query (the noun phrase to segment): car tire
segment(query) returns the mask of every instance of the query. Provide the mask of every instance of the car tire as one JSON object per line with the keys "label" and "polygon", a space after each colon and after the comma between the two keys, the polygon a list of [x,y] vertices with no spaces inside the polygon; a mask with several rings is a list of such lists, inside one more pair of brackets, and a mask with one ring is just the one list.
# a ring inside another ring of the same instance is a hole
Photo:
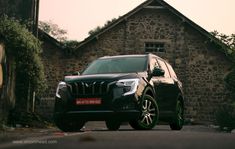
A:
{"label": "car tire", "polygon": [[133,128],[137,130],[149,130],[155,127],[155,126],[158,121],[159,115],[159,111],[157,103],[154,99],[154,98],[148,95],[145,95],[141,103],[141,113],[138,119],[130,121],[129,123],[131,126]]}
{"label": "car tire", "polygon": [[107,126],[108,130],[115,131],[119,129],[121,125],[121,122],[110,120],[109,120],[105,122],[106,124],[106,128]]}
{"label": "car tire", "polygon": [[61,130],[64,132],[77,132],[81,130],[85,124],[85,122],[77,122],[79,121],[74,122],[64,121],[59,121],[61,122],[56,122],[56,126]]}
{"label": "car tire", "polygon": [[170,128],[173,130],[181,130],[183,126],[184,122],[184,112],[183,105],[181,101],[177,100],[176,105],[174,116],[170,124]]}

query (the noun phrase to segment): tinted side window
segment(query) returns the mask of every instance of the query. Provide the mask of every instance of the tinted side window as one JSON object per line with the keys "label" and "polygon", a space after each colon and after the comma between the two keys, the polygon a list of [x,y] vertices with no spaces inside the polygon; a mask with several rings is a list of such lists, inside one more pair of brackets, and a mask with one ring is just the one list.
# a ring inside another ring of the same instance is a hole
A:
{"label": "tinted side window", "polygon": [[172,78],[177,78],[177,76],[172,67],[170,64],[166,63],[168,68],[170,72],[170,74]]}
{"label": "tinted side window", "polygon": [[165,75],[163,75],[167,78],[171,77],[170,76],[169,71],[168,73],[168,69],[164,61],[163,61],[159,59],[158,60],[158,61],[160,65],[161,68],[165,71]]}

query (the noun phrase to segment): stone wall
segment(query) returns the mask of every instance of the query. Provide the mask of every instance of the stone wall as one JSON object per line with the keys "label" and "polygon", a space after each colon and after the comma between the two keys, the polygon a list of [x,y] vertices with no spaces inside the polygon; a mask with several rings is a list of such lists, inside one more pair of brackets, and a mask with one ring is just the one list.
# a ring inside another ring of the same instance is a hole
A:
{"label": "stone wall", "polygon": [[224,54],[219,51],[218,47],[208,42],[208,39],[198,31],[165,9],[143,9],[130,17],[88,43],[70,55],[65,55],[65,51],[56,49],[45,43],[45,49],[43,54],[49,87],[46,97],[50,97],[54,96],[57,83],[62,79],[64,74],[75,71],[80,71],[85,68],[85,66],[93,60],[101,56],[109,55],[128,54],[138,54],[145,53],[144,44],[146,42],[164,42],[165,46],[166,52],[154,53],[161,57],[168,60],[174,68],[180,80],[182,81],[184,89],[186,106],[186,117],[195,119],[197,121],[214,121],[214,113],[221,103],[228,102],[229,94],[225,87],[223,79],[225,74],[229,71],[231,64],[226,58]]}
{"label": "stone wall", "polygon": [[82,70],[89,60],[81,57],[83,56],[73,56],[73,54],[69,54],[61,48],[57,46],[56,46],[52,43],[48,42],[44,42],[43,47],[44,50],[42,56],[42,60],[43,60],[46,77],[48,87],[45,93],[45,95],[43,95],[43,98],[51,98],[55,96],[55,91],[58,83],[63,80],[64,76],[72,73],[79,70]]}
{"label": "stone wall", "polygon": [[228,102],[230,94],[229,93],[225,86],[224,78],[229,71],[232,63],[227,59],[223,53],[219,51],[220,49],[214,45],[210,44],[204,44],[207,39],[191,28],[187,27],[185,33],[185,45],[188,51],[187,64],[187,82],[185,87],[186,99],[187,99],[188,115],[194,118],[194,117],[200,120],[207,121],[207,120],[212,121],[214,120],[214,114],[217,108],[224,103]]}

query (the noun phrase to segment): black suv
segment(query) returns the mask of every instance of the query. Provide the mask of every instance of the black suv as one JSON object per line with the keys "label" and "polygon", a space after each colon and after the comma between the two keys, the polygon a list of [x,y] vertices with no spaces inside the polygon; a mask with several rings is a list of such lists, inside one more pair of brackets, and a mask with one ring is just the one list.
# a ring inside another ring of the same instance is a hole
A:
{"label": "black suv", "polygon": [[171,65],[161,58],[152,54],[146,54],[144,55],[131,55],[109,56],[100,58],[91,63],[82,73],[81,75],[65,76],[65,80],[58,84],[55,101],[54,118],[56,125],[63,131],[79,131],[87,121],[105,121],[106,125],[109,130],[118,130],[122,122],[128,122],[135,129],[140,129],[144,130],[153,128],[160,119],[169,123],[172,130],[179,130],[182,128],[184,121],[184,102],[181,82],[178,79]]}

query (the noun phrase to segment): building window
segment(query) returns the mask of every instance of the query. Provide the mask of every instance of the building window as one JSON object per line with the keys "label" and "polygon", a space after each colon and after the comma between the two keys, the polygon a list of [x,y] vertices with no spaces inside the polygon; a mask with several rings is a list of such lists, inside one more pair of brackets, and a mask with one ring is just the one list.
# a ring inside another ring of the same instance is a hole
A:
{"label": "building window", "polygon": [[146,42],[145,45],[145,52],[165,52],[164,43],[154,42]]}

